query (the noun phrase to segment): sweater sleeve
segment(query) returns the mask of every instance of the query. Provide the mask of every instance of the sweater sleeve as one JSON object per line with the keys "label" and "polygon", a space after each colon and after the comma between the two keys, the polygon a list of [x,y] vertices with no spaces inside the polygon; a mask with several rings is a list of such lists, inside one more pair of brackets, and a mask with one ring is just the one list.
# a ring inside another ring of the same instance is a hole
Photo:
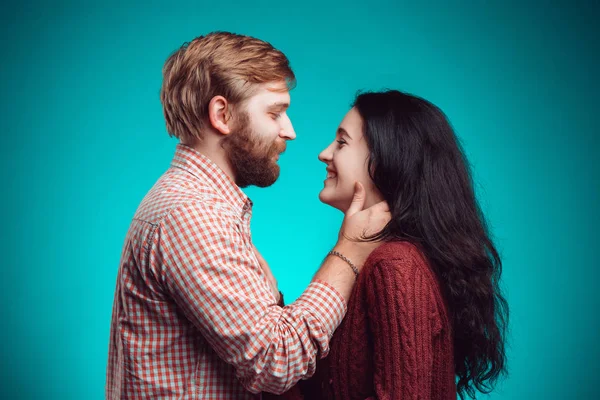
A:
{"label": "sweater sleeve", "polygon": [[366,293],[369,325],[374,339],[374,387],[376,399],[407,399],[430,398],[433,361],[433,347],[432,340],[435,310],[432,283],[411,257],[400,260],[382,260],[372,269],[372,276],[367,277],[368,281]]}

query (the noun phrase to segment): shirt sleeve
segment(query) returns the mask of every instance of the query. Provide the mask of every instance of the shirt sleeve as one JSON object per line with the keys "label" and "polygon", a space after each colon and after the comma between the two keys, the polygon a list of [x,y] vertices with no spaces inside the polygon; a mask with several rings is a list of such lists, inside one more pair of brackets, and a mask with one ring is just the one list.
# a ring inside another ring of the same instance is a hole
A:
{"label": "shirt sleeve", "polygon": [[156,231],[151,253],[151,262],[166,291],[224,361],[234,366],[238,378],[247,390],[254,393],[265,391],[281,394],[302,378],[314,374],[317,356],[325,357],[329,351],[329,340],[346,312],[346,305],[342,296],[331,286],[323,282],[312,282],[298,300],[284,308],[277,305],[266,278],[254,256],[250,239],[241,228],[241,220],[227,213],[216,204],[196,203],[181,206],[171,212],[163,221]]}
{"label": "shirt sleeve", "polygon": [[434,310],[432,308],[434,303],[431,283],[420,268],[415,268],[414,262],[408,256],[406,260],[382,260],[375,266],[369,279],[367,289],[368,321],[374,340],[374,382],[375,396],[369,399],[395,399],[428,397],[431,392],[431,380],[433,365]]}

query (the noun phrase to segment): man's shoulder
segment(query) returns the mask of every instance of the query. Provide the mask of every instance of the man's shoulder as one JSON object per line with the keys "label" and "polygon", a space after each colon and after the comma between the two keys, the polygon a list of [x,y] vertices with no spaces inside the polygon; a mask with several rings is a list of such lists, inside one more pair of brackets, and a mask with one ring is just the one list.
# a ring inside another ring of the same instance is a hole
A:
{"label": "man's shoulder", "polygon": [[231,208],[225,200],[211,185],[198,179],[192,179],[176,170],[170,169],[159,179],[146,195],[140,204],[135,214],[134,219],[145,221],[152,224],[159,224],[171,215],[194,211],[201,214],[208,213],[221,213],[225,215],[231,214]]}

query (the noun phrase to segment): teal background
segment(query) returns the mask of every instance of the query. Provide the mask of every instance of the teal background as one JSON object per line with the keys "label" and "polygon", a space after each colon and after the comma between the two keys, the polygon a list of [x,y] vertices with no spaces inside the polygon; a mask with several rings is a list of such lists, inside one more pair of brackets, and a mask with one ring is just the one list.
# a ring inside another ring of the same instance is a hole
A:
{"label": "teal background", "polygon": [[297,298],[336,238],[342,215],[317,201],[326,171],[316,156],[329,141],[358,89],[397,88],[423,96],[440,106],[449,116],[472,164],[478,193],[504,260],[503,282],[511,309],[509,352],[510,375],[489,398],[498,399],[592,399],[600,365],[598,271],[600,177],[597,158],[600,150],[597,123],[599,105],[597,7],[590,2],[476,2],[346,2],[185,2],[93,3],[27,2],[17,7],[0,6],[1,104],[2,260],[1,292],[1,399],[103,399],[111,310],[121,247],[131,218],[144,194],[169,165],[176,142],[166,134],[159,97],[162,62],[182,43],[214,30],[228,30],[265,39],[287,54],[298,78],[290,112],[298,136],[281,160],[282,174],[272,188],[246,190],[255,203],[252,234],[289,300]]}

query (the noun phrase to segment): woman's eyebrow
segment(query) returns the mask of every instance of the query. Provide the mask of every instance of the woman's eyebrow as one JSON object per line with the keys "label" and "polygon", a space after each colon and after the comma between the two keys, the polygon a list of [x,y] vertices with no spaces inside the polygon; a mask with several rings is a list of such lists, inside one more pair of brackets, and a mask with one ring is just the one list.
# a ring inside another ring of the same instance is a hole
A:
{"label": "woman's eyebrow", "polygon": [[337,135],[341,136],[345,136],[352,140],[352,138],[348,132],[343,128],[342,127],[338,127],[337,131]]}

